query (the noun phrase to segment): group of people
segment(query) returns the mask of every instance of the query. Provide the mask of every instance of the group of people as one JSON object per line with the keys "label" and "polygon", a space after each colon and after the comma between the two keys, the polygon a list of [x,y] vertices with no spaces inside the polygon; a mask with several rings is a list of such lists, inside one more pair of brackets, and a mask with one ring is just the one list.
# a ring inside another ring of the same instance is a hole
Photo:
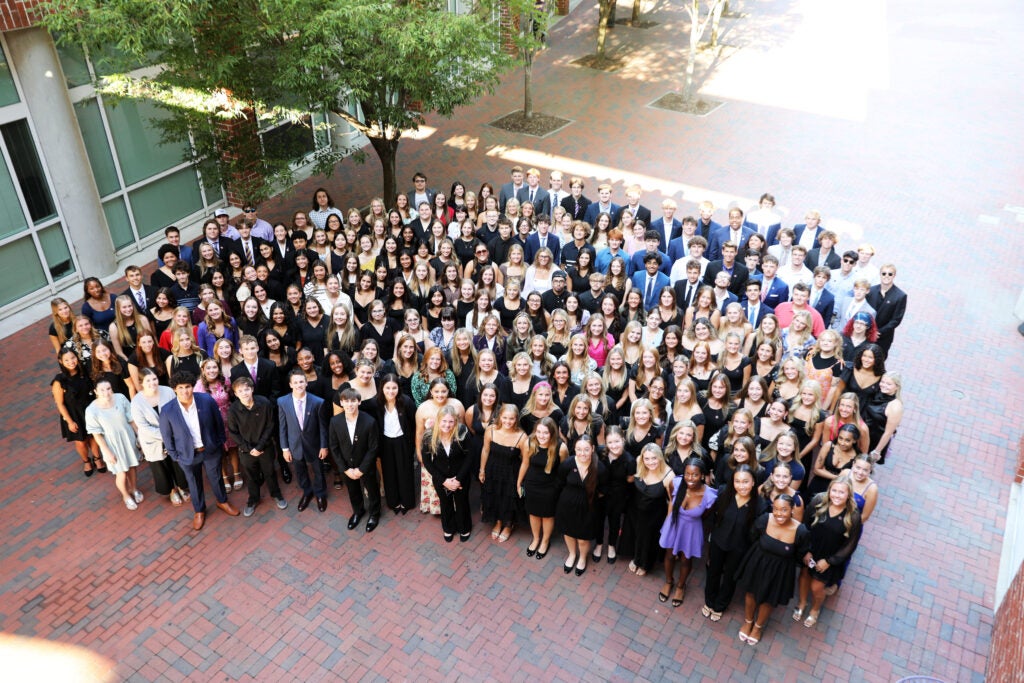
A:
{"label": "group of people", "polygon": [[150,464],[155,492],[177,506],[191,500],[195,530],[205,525],[204,471],[220,510],[238,516],[226,494],[247,488],[244,516],[254,515],[263,487],[280,510],[287,506],[278,477],[301,488],[298,510],[327,508],[329,482],[349,493],[351,531],[367,516],[367,533],[379,526],[383,501],[398,516],[414,509],[440,516],[443,541],[470,540],[475,512],[470,489],[479,484],[479,514],[495,543],[507,543],[520,523],[530,528],[526,556],[542,561],[559,532],[568,550],[563,570],[581,577],[592,563],[629,556],[628,571],[643,577],[661,561],[666,574],[657,599],[681,606],[695,558],[707,563],[702,615],[718,622],[738,589],[745,595],[741,642],[758,643],[772,608],[799,598],[792,618],[812,627],[827,596],[838,587],[879,497],[873,467],[885,462],[902,417],[901,380],[885,363],[907,305],[892,263],[874,264],[871,244],[839,253],[839,238],[810,210],[803,224],[785,228],[769,194],[750,212],[729,206],[727,224],[718,224],[710,201],[699,204],[699,216],[676,219],[676,202],[667,198],[653,220],[639,186],[628,186],[621,206],[604,183],[589,200],[582,179],[552,172],[542,188],[538,169],[512,168],[509,183],[472,192],[456,180],[447,193],[432,189],[418,172],[408,193],[342,212],[323,187],[288,223],[268,224],[248,205],[235,226],[220,209],[190,246],[170,227],[148,286],[139,267],[126,268],[127,290],[114,296],[95,278],[87,278],[79,317],[63,299],[53,300],[50,333],[60,370],[51,384],[64,438],[75,446],[86,477],[109,470],[128,510],[143,502],[136,474],[140,456]]}

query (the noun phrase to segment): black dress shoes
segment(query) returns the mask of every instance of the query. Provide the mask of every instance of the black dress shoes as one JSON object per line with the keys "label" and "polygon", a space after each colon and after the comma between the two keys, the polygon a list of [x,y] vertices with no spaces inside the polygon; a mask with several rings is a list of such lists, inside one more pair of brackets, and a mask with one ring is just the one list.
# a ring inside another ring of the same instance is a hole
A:
{"label": "black dress shoes", "polygon": [[297,506],[297,510],[300,512],[304,511],[308,506],[314,495],[304,493],[301,497]]}
{"label": "black dress shoes", "polygon": [[370,515],[366,527],[366,532],[371,532],[378,526],[379,520],[378,516],[374,515]]}
{"label": "black dress shoes", "polygon": [[357,513],[352,515],[349,519],[347,526],[348,530],[352,530],[357,527],[362,517],[362,513]]}
{"label": "black dress shoes", "polygon": [[290,484],[292,480],[292,473],[290,468],[286,465],[282,465],[281,470],[281,475],[282,479],[285,484]]}
{"label": "black dress shoes", "polygon": [[326,497],[317,497],[316,501],[317,503],[317,507],[318,511],[322,513],[326,510],[327,506],[327,501]]}

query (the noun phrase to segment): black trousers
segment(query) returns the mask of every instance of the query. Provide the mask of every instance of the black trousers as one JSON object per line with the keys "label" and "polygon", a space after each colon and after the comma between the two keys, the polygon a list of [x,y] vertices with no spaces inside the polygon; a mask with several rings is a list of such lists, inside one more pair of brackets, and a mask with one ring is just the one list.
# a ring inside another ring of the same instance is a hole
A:
{"label": "black trousers", "polygon": [[163,460],[157,461],[149,461],[150,470],[153,477],[155,491],[160,495],[169,495],[174,487],[188,490],[188,481],[181,467],[174,460],[166,456]]}
{"label": "black trousers", "polygon": [[380,485],[378,479],[376,466],[370,468],[370,471],[358,479],[352,479],[345,474],[346,466],[342,463],[334,462],[342,474],[348,493],[353,512],[355,514],[361,515],[367,512],[372,516],[379,516],[381,511]]}
{"label": "black trousers", "polygon": [[724,550],[712,541],[708,546],[708,556],[706,568],[705,599],[705,604],[715,612],[724,612],[731,602],[736,588],[735,573],[744,553]]}
{"label": "black trousers", "polygon": [[384,436],[380,442],[380,464],[386,503],[389,508],[394,509],[400,505],[410,510],[417,508],[415,457],[411,441],[407,437],[391,438]]}
{"label": "black trousers", "polygon": [[623,516],[625,512],[627,501],[626,497],[612,494],[600,499],[599,506],[599,520],[598,534],[594,541],[595,545],[603,545],[605,538],[605,524],[607,521],[607,540],[609,546],[617,548],[619,542]]}
{"label": "black trousers", "polygon": [[468,490],[464,488],[451,492],[444,488],[439,482],[435,481],[434,484],[440,498],[440,513],[442,528],[445,534],[456,534],[464,535],[470,533],[472,524]]}
{"label": "black trousers", "polygon": [[282,497],[274,465],[274,456],[270,448],[259,456],[254,456],[239,449],[240,462],[242,466],[248,495],[247,505],[255,505],[260,499],[261,480],[266,483],[271,497],[277,499]]}

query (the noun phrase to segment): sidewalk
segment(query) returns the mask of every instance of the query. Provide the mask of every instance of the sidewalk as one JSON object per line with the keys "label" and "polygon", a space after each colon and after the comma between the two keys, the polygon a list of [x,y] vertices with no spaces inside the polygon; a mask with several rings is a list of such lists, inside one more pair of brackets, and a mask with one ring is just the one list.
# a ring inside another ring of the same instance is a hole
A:
{"label": "sidewalk", "polygon": [[[580,579],[560,572],[565,550],[557,542],[543,563],[525,557],[525,531],[500,546],[478,525],[469,544],[444,544],[435,518],[385,516],[373,535],[345,531],[349,503],[332,489],[327,513],[296,512],[297,488],[286,486],[287,512],[262,504],[252,519],[229,519],[214,509],[201,533],[190,532],[190,515],[154,499],[149,473],[140,476],[147,499],[134,514],[119,505],[111,477],[83,480],[70,449],[60,441],[47,383],[55,371],[42,321],[5,342],[1,364],[4,472],[0,501],[6,524],[2,540],[0,630],[86,646],[118,663],[118,676],[130,680],[581,680],[891,681],[914,673],[954,681],[984,681],[999,553],[1024,401],[1024,369],[1012,308],[1021,284],[1024,231],[1007,205],[1020,207],[1022,97],[986,74],[1021,72],[1023,55],[1000,48],[1021,38],[1023,20],[993,1],[972,7],[967,31],[955,9],[870,0],[845,13],[809,0],[747,0],[730,4],[748,18],[723,20],[724,51],[704,92],[726,103],[707,118],[693,118],[647,105],[682,82],[688,24],[679,6],[660,0],[643,17],[659,24],[649,29],[614,28],[609,47],[630,56],[630,68],[614,74],[576,68],[568,62],[594,49],[595,5],[582,5],[556,26],[535,67],[536,109],[575,121],[544,140],[504,133],[485,124],[522,106],[522,76],[512,73],[496,93],[448,120],[429,119],[418,140],[402,141],[398,161],[400,188],[419,170],[440,190],[457,178],[474,190],[485,179],[498,186],[515,163],[584,176],[591,197],[599,182],[612,182],[619,201],[626,185],[639,181],[654,212],[665,195],[680,200],[679,216],[693,214],[698,202],[748,206],[764,191],[774,192],[792,225],[810,208],[819,208],[846,248],[866,239],[899,267],[897,283],[909,293],[909,311],[887,366],[903,373],[906,415],[890,460],[876,472],[882,497],[840,592],[828,600],[819,625],[807,630],[778,608],[755,650],[735,639],[742,620],[739,599],[717,625],[701,618],[703,570],[695,567],[683,606],[675,610],[656,601],[662,570],[642,579],[626,572],[625,563],[595,565]],[[372,153],[364,166],[345,161],[333,178],[305,181],[291,194],[260,207],[266,220],[284,219],[325,185],[341,206],[363,205],[380,191],[379,167]]]}

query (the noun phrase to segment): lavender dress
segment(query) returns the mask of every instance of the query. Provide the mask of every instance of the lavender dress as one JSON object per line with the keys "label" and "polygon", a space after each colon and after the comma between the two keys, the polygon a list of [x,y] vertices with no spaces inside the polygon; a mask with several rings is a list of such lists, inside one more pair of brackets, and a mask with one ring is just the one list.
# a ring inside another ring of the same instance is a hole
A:
{"label": "lavender dress", "polygon": [[[660,546],[676,554],[681,553],[688,558],[701,557],[704,540],[702,517],[706,510],[713,505],[717,497],[717,491],[709,486],[705,486],[703,496],[700,504],[691,509],[686,509],[681,505],[676,513],[675,525],[671,524],[673,520],[672,506],[669,507],[669,514],[662,526],[660,538]],[[677,476],[674,481],[675,497],[686,494],[686,487],[682,476]]]}

